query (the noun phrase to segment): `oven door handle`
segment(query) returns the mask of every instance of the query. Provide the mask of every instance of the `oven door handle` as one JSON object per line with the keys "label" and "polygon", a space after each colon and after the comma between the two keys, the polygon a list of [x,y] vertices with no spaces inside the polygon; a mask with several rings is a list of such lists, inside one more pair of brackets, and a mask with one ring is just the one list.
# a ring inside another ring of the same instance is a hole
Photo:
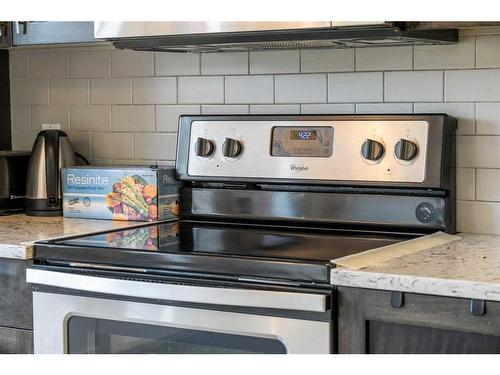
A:
{"label": "oven door handle", "polygon": [[113,295],[194,303],[234,306],[320,312],[328,311],[329,294],[274,291],[266,290],[195,286],[153,282],[149,282],[92,276],[78,274],[35,269],[27,269],[27,282],[29,283],[89,292]]}

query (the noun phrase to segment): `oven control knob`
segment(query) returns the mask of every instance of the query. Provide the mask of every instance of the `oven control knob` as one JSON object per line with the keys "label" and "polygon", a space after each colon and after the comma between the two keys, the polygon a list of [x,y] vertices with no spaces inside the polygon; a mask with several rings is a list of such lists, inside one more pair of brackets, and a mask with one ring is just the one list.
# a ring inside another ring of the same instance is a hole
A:
{"label": "oven control knob", "polygon": [[223,142],[222,151],[224,156],[230,158],[237,158],[241,153],[243,149],[243,146],[241,142],[237,140],[230,138],[226,138],[224,144]]}
{"label": "oven control knob", "polygon": [[361,149],[361,153],[364,159],[368,160],[375,161],[379,160],[384,154],[385,151],[384,146],[382,143],[372,139],[367,139],[363,144]]}
{"label": "oven control knob", "polygon": [[410,161],[416,157],[418,152],[418,148],[417,144],[408,140],[404,139],[400,139],[397,143],[395,147],[395,155],[397,159],[405,161]]}
{"label": "oven control knob", "polygon": [[204,157],[210,157],[213,153],[215,148],[214,144],[211,140],[204,138],[199,137],[195,145],[195,151],[197,156]]}

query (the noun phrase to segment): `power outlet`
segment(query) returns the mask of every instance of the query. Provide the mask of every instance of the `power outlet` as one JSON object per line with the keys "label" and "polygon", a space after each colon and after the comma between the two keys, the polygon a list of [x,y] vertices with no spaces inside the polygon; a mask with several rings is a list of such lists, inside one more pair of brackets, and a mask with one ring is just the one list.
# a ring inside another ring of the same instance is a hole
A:
{"label": "power outlet", "polygon": [[42,124],[42,130],[59,130],[61,129],[61,125],[59,124]]}

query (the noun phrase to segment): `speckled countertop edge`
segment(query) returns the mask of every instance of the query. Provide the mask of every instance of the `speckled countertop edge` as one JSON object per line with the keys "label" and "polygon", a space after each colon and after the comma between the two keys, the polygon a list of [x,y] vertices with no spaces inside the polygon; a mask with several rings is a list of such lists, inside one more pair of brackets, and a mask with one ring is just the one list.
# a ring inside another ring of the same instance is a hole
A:
{"label": "speckled countertop edge", "polygon": [[34,247],[34,241],[59,239],[78,235],[92,234],[115,229],[128,228],[146,225],[152,223],[144,222],[120,221],[85,219],[78,219],[58,217],[31,217],[24,214],[19,214],[15,215],[0,217],[0,258],[24,260],[28,260],[33,257]]}
{"label": "speckled countertop edge", "polygon": [[481,299],[493,301],[500,301],[500,236],[460,233],[461,238],[456,241],[392,259],[379,264],[356,270],[340,266],[331,270],[331,285],[395,291],[455,297]]}
{"label": "speckled countertop edge", "polygon": [[349,270],[341,268],[331,270],[331,283],[336,286],[342,286],[403,292],[455,297],[481,299],[495,301],[500,301],[500,284],[495,284],[484,282],[477,282],[462,280],[455,280],[417,276],[386,274],[380,274],[358,270]]}

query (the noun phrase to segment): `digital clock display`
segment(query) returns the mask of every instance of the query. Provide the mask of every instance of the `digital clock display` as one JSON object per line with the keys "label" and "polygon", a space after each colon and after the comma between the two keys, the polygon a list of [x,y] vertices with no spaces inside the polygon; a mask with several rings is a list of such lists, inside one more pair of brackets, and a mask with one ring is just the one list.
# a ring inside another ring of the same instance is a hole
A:
{"label": "digital clock display", "polygon": [[300,126],[277,126],[273,128],[271,139],[271,155],[279,157],[331,157],[333,153],[334,129],[332,126],[308,126],[303,124]]}
{"label": "digital clock display", "polygon": [[316,140],[317,138],[317,131],[315,130],[291,130],[290,133],[290,139],[293,140]]}

